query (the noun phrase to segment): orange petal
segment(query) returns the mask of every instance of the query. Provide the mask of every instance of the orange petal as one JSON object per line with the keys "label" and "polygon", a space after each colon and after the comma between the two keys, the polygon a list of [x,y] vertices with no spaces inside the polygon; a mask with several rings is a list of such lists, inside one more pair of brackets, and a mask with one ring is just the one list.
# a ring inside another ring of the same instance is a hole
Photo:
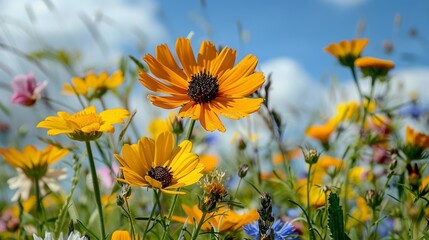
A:
{"label": "orange petal", "polygon": [[176,42],[176,52],[179,59],[183,68],[189,79],[190,79],[195,72],[194,70],[197,68],[197,64],[194,55],[191,45],[190,40],[186,38],[178,38]]}

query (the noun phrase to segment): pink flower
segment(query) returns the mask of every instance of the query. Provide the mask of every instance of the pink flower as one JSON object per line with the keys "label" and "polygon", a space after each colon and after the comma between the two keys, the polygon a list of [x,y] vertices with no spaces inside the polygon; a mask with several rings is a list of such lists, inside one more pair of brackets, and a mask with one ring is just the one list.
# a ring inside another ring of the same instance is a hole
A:
{"label": "pink flower", "polygon": [[41,92],[46,86],[46,81],[36,84],[34,75],[31,72],[25,75],[18,75],[12,80],[11,85],[13,90],[13,94],[11,98],[11,102],[16,104],[20,104],[26,106],[32,106],[41,96]]}

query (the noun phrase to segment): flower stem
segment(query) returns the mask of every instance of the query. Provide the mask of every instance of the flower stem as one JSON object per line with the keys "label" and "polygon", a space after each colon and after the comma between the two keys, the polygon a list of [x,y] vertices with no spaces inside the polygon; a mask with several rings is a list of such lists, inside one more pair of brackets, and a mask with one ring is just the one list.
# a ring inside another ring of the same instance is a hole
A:
{"label": "flower stem", "polygon": [[193,130],[195,125],[196,120],[192,119],[191,119],[188,130],[187,137],[186,135],[186,140],[190,140],[192,135]]}
{"label": "flower stem", "polygon": [[131,231],[132,239],[136,239],[136,234],[133,221],[132,213],[129,206],[127,198],[125,198],[125,202],[127,209],[129,219],[130,223]]}
{"label": "flower stem", "polygon": [[[143,238],[141,239],[147,239],[145,238],[147,233],[152,219],[156,209],[157,203],[154,202],[151,213],[150,214],[149,218],[144,231],[143,234]],[[158,196],[154,191],[154,195],[157,197]]]}
{"label": "flower stem", "polygon": [[93,183],[94,192],[99,215],[101,232],[101,239],[105,239],[105,231],[104,222],[103,211],[101,201],[101,197],[96,170],[94,161],[91,148],[90,143],[89,141],[85,141],[90,165],[90,169]]}
{"label": "flower stem", "polygon": [[204,211],[201,218],[199,222],[196,230],[193,234],[191,239],[194,240],[198,237],[199,232],[204,222],[205,218],[207,214],[208,213]]}
{"label": "flower stem", "polygon": [[43,212],[43,209],[41,195],[39,181],[39,177],[35,177],[34,181],[35,185],[35,189],[37,205],[37,216],[42,217],[42,221],[38,222],[38,232],[39,236],[42,236],[43,234],[43,225],[45,220]]}
{"label": "flower stem", "polygon": [[236,188],[235,192],[232,199],[234,199],[232,200],[236,199],[237,194],[241,183],[242,182],[242,178],[240,177],[239,181]]}
{"label": "flower stem", "polygon": [[311,179],[311,171],[313,164],[312,165],[310,162],[309,167],[307,178],[307,212],[309,220],[311,221],[311,213],[310,196]]}
{"label": "flower stem", "polygon": [[355,83],[356,87],[358,91],[359,96],[361,104],[362,105],[364,104],[363,99],[363,97],[361,89],[356,75],[356,71],[354,66],[350,66],[350,67],[352,73],[353,79]]}

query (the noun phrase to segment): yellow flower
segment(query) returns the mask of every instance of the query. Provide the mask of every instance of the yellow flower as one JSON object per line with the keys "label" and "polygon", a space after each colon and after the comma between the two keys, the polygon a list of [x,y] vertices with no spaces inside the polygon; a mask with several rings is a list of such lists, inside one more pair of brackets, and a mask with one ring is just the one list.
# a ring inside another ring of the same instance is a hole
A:
{"label": "yellow flower", "polygon": [[203,174],[209,173],[209,172],[213,171],[216,167],[219,161],[217,156],[209,154],[204,154],[200,156],[200,162],[203,166],[204,164],[204,169],[202,171]]}
{"label": "yellow flower", "polygon": [[[324,206],[326,202],[326,198],[325,193],[321,190],[320,186],[315,186],[317,185],[321,185],[321,179],[317,176],[313,175],[312,185],[310,185],[310,193],[309,191],[310,197],[310,205],[314,206],[315,207],[319,207]],[[297,194],[302,203],[306,203],[307,201],[307,178],[305,178],[296,181],[294,187]]]}
{"label": "yellow flower", "polygon": [[147,63],[151,72],[157,79],[142,71],[140,73],[140,82],[151,91],[159,92],[168,96],[159,96],[149,95],[150,101],[156,106],[167,109],[182,107],[178,116],[199,120],[204,129],[210,131],[218,130],[223,132],[226,130],[218,115],[234,119],[239,119],[257,111],[264,99],[260,98],[246,98],[251,94],[255,92],[265,81],[263,73],[254,71],[257,64],[257,58],[252,55],[248,55],[234,67],[236,51],[225,46],[219,54],[212,42],[204,41],[201,46],[196,60],[189,40],[185,38],[179,38],[176,42],[176,51],[181,67],[176,63],[166,44],[160,45],[156,48],[156,58],[148,54],[142,58]]}
{"label": "yellow flower", "polygon": [[129,232],[124,230],[118,230],[114,231],[112,235],[111,240],[131,240],[131,236]]}
{"label": "yellow flower", "polygon": [[319,158],[319,159],[316,166],[319,167],[323,168],[326,172],[327,171],[332,168],[339,169],[343,168],[343,161],[340,159],[329,156],[324,155]]}
{"label": "yellow flower", "polygon": [[157,136],[155,140],[150,138],[142,137],[137,144],[125,144],[122,149],[123,158],[117,154],[114,155],[120,163],[124,174],[124,179],[117,179],[120,181],[125,182],[133,186],[148,187],[161,190],[163,192],[171,194],[184,194],[184,192],[179,192],[172,189],[174,189],[194,184],[202,177],[202,171],[204,167],[199,161],[198,155],[191,153],[192,143],[186,140],[180,143],[178,147],[174,148],[174,135],[170,132],[163,132]]}
{"label": "yellow flower", "polygon": [[124,109],[118,108],[106,110],[98,114],[96,113],[96,109],[94,106],[90,106],[79,112],[74,114],[72,114],[65,112],[58,112],[58,116],[50,116],[48,117],[37,125],[38,128],[45,128],[49,129],[47,133],[50,135],[67,134],[68,137],[74,140],[83,141],[88,141],[97,139],[105,132],[114,133],[114,128],[112,124],[123,123],[123,119],[129,117],[129,112]]}
{"label": "yellow flower", "polygon": [[[212,215],[206,215],[212,217],[202,225],[201,229],[204,231],[209,231],[213,228],[222,233],[230,231],[239,231],[242,226],[257,220],[260,216],[255,208],[250,211],[241,215],[234,211],[226,208],[222,206],[217,212]],[[195,204],[192,208],[182,203],[182,208],[187,216],[188,224],[197,223],[201,220],[202,215],[202,211]],[[175,221],[184,223],[186,220],[186,218],[177,216],[173,216],[172,220]]]}
{"label": "yellow flower", "polygon": [[355,62],[355,66],[359,67],[361,70],[364,76],[370,76],[374,78],[386,76],[389,70],[393,68],[394,68],[394,62],[387,60],[380,59],[372,57],[364,57],[357,59]]}
{"label": "yellow flower", "polygon": [[326,47],[324,50],[332,55],[338,59],[342,65],[350,67],[353,66],[355,60],[360,57],[363,50],[367,44],[368,43],[368,39],[354,39],[350,41],[348,41],[344,40],[339,43],[333,43]]}
{"label": "yellow flower", "polygon": [[[22,169],[25,174],[29,177],[38,177],[44,176],[47,170],[48,166],[56,162],[67,155],[70,152],[66,149],[56,148],[55,146],[49,145],[43,150],[39,150],[35,147],[30,145],[25,147],[21,152],[13,148],[4,149],[0,148],[0,155],[2,155],[5,161],[12,166],[16,168]],[[39,176],[32,176],[32,174],[39,174]]]}
{"label": "yellow flower", "polygon": [[336,129],[337,127],[337,122],[334,120],[329,120],[329,121],[322,125],[313,125],[307,128],[306,131],[306,135],[310,137],[314,138],[322,142],[328,142],[331,135]]}
{"label": "yellow flower", "polygon": [[409,126],[406,127],[406,132],[405,136],[406,140],[406,143],[410,145],[422,148],[428,148],[429,146],[429,136],[422,133],[416,131]]}
{"label": "yellow flower", "polygon": [[366,221],[370,220],[372,215],[372,211],[370,207],[368,207],[364,198],[362,197],[358,197],[357,202],[356,209],[353,210],[351,214],[352,217],[349,217],[347,222],[346,224],[346,228],[349,229],[361,223],[365,223]]}
{"label": "yellow flower", "polygon": [[122,71],[118,70],[109,77],[107,72],[102,72],[98,75],[92,72],[86,75],[85,78],[73,77],[72,80],[72,85],[66,84],[63,85],[64,89],[62,93],[70,95],[75,95],[73,94],[81,95],[85,96],[88,100],[101,97],[109,89],[113,89],[119,86],[123,83],[124,79]]}
{"label": "yellow flower", "polygon": [[351,101],[349,102],[341,103],[337,105],[336,111],[336,115],[332,118],[332,121],[334,121],[338,123],[349,120],[357,120],[359,117],[361,107],[359,103],[355,101]]}

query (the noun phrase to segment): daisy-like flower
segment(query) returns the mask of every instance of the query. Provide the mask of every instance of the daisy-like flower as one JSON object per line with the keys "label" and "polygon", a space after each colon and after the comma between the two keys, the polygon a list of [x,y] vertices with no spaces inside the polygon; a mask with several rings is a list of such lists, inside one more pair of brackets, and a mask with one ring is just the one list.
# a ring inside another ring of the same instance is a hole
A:
{"label": "daisy-like flower", "polygon": [[405,140],[407,144],[411,145],[412,146],[423,148],[429,148],[429,136],[413,129],[409,126],[406,126]]}
{"label": "daisy-like flower", "polygon": [[95,106],[90,106],[81,111],[73,114],[65,112],[58,112],[58,116],[50,116],[48,117],[37,125],[38,128],[45,128],[49,129],[47,133],[50,135],[66,134],[71,139],[79,141],[91,141],[98,138],[105,132],[113,133],[114,129],[113,124],[122,123],[124,119],[129,117],[129,112],[126,110],[121,108],[109,109],[97,114]]}
{"label": "daisy-like flower", "polygon": [[[230,231],[237,231],[241,230],[242,226],[254,221],[258,219],[259,215],[256,209],[252,209],[252,210],[244,214],[240,214],[230,209],[222,207],[211,217],[207,219],[204,223],[201,228],[204,231],[209,231],[213,228],[222,233]],[[184,204],[182,204],[182,208],[187,216],[187,218],[177,216],[173,216],[172,220],[183,223],[187,221],[189,225],[190,224],[196,223],[200,222],[203,214],[202,210],[199,209],[197,205],[191,207]]]}
{"label": "daisy-like flower", "polygon": [[163,192],[170,194],[185,194],[184,192],[176,191],[174,189],[194,184],[202,177],[201,171],[205,168],[199,161],[199,156],[191,152],[192,144],[190,141],[186,140],[179,144],[178,147],[174,148],[174,137],[172,133],[168,131],[160,134],[154,139],[143,137],[135,144],[125,144],[122,149],[122,157],[116,153],[115,156],[120,163],[124,174],[124,179],[117,179],[133,186],[148,187],[161,190]]}
{"label": "daisy-like flower", "polygon": [[394,68],[395,64],[391,61],[372,57],[364,57],[357,59],[355,62],[355,66],[360,68],[362,73],[365,77],[368,76],[375,78],[379,77],[383,77],[386,76],[390,69]]}
{"label": "daisy-like flower", "polygon": [[13,94],[11,98],[11,103],[19,104],[25,106],[30,106],[34,105],[37,100],[41,97],[42,90],[46,87],[47,83],[46,81],[36,84],[35,76],[31,72],[25,75],[18,75],[12,80],[11,85],[13,90]]}
{"label": "daisy-like flower", "polygon": [[[60,235],[58,238],[58,240],[64,240],[62,239],[71,240],[87,240],[89,239],[86,235],[82,236],[81,235],[79,232],[75,231],[74,231],[70,233],[67,238],[63,238],[63,234],[61,232]],[[33,234],[33,239],[36,240],[54,240],[55,238],[53,237],[51,232],[46,232],[45,235],[45,237],[40,237],[35,234]]]}
{"label": "daisy-like flower", "polygon": [[338,59],[341,65],[350,67],[355,65],[354,64],[355,60],[360,57],[363,50],[367,44],[368,43],[368,39],[354,39],[350,41],[348,41],[344,40],[339,43],[333,43],[326,47],[324,50],[329,53],[333,56]]}
{"label": "daisy-like flower", "polygon": [[[12,178],[7,181],[11,189],[18,189],[18,190],[12,199],[14,201],[20,198],[24,200],[29,198],[30,192],[33,185],[32,183],[37,180],[39,182],[39,186],[45,186],[56,193],[60,188],[57,184],[57,180],[65,177],[65,172],[61,170],[49,169],[49,165],[53,164],[67,155],[69,151],[65,149],[61,149],[51,145],[49,145],[43,150],[39,150],[32,146],[26,146],[21,152],[13,148],[3,149],[0,148],[0,154],[6,162],[17,169],[20,174],[16,177]],[[44,194],[44,187],[41,187],[42,194]]]}
{"label": "daisy-like flower", "polygon": [[225,46],[219,54],[214,44],[208,41],[203,41],[200,48],[197,59],[195,59],[190,40],[185,38],[179,38],[176,42],[176,51],[181,67],[175,61],[169,49],[165,44],[156,47],[156,58],[148,54],[142,58],[147,63],[151,72],[155,78],[141,70],[139,79],[142,84],[151,91],[159,92],[168,96],[159,96],[149,95],[150,101],[156,106],[167,109],[181,107],[178,116],[191,118],[199,121],[204,129],[210,131],[218,130],[222,132],[226,130],[218,115],[233,119],[239,119],[257,111],[264,100],[261,98],[246,98],[255,91],[265,82],[263,73],[254,71],[257,64],[257,58],[252,55],[248,55],[235,66],[236,51]]}
{"label": "daisy-like flower", "polygon": [[102,72],[98,75],[92,72],[88,73],[84,78],[76,77],[71,78],[72,84],[63,84],[64,90],[61,92],[64,94],[73,95],[75,94],[85,96],[89,100],[96,99],[94,98],[99,98],[105,94],[107,90],[116,88],[123,83],[124,79],[122,71],[118,70],[110,76],[109,76],[107,72]]}
{"label": "daisy-like flower", "polygon": [[[282,220],[278,219],[273,224],[270,229],[269,229],[265,235],[268,236],[270,235],[270,231],[273,231],[274,235],[274,240],[297,239],[295,240],[301,239],[296,235],[298,235],[295,230],[294,226],[290,223],[288,222],[283,222]],[[254,239],[257,240],[261,239],[260,236],[259,226],[257,221],[254,222],[243,226],[243,230],[250,236]]]}

